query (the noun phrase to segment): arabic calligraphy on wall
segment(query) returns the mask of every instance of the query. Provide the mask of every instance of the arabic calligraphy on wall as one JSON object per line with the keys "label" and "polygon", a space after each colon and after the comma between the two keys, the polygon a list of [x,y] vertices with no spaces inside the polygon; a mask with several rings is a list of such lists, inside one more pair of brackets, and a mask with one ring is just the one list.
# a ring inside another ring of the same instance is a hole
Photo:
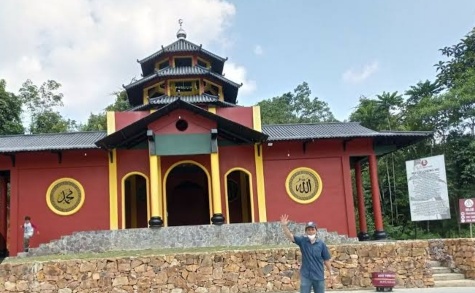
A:
{"label": "arabic calligraphy on wall", "polygon": [[53,212],[59,215],[65,216],[73,214],[77,212],[82,206],[84,202],[85,196],[84,190],[81,184],[77,181],[71,178],[62,178],[53,182],[48,189],[46,196],[47,205]]}
{"label": "arabic calligraphy on wall", "polygon": [[288,175],[285,183],[286,187],[287,194],[295,201],[299,203],[308,204],[316,200],[320,195],[322,191],[322,181],[318,173],[312,169],[304,167],[300,167],[291,171]]}

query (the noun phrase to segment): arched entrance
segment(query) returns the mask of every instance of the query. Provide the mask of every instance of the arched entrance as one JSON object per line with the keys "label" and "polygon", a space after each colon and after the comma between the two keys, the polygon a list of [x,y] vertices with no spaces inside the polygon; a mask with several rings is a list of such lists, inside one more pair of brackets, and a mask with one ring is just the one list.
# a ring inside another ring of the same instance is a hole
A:
{"label": "arched entrance", "polygon": [[166,178],[166,204],[167,226],[201,225],[206,224],[210,224],[210,202],[209,197],[208,174],[199,166],[190,162],[185,162],[174,165]]}
{"label": "arched entrance", "polygon": [[147,220],[148,220],[147,209],[147,200],[148,196],[147,187],[147,181],[145,177],[139,174],[133,174],[125,178],[123,187],[124,191],[125,223],[125,228],[144,228],[148,227]]}
{"label": "arched entrance", "polygon": [[242,170],[235,170],[226,174],[227,194],[227,199],[228,215],[229,223],[247,223],[252,222],[252,205],[251,186],[250,175],[246,172]]}

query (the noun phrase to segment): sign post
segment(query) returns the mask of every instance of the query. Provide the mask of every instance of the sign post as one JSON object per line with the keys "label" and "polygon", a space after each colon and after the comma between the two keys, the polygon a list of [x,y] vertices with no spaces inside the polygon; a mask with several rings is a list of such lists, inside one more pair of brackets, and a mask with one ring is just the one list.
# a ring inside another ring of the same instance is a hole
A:
{"label": "sign post", "polygon": [[469,223],[470,225],[470,237],[473,238],[472,229],[472,223],[475,223],[475,198],[471,198],[469,199],[459,199],[460,217],[460,222],[463,223]]}
{"label": "sign post", "polygon": [[412,221],[442,220],[451,218],[445,166],[445,160],[442,154],[437,156],[423,158],[411,161],[406,161],[406,167],[411,215]]}

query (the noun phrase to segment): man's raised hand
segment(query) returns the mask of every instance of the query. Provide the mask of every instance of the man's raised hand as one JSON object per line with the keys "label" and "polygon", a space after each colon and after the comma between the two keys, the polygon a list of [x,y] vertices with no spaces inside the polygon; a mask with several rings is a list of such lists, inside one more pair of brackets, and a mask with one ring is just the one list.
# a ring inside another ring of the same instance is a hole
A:
{"label": "man's raised hand", "polygon": [[286,226],[286,224],[287,226],[289,222],[288,218],[288,215],[287,214],[283,214],[280,219],[281,220],[281,224]]}

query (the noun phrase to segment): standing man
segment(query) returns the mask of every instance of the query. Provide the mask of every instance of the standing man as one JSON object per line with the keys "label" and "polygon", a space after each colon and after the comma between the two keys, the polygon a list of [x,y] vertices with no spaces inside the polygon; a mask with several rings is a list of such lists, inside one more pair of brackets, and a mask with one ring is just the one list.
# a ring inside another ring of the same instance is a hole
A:
{"label": "standing man", "polygon": [[330,259],[331,257],[327,247],[323,241],[316,238],[316,224],[313,222],[308,222],[305,227],[305,235],[301,236],[294,236],[290,231],[288,227],[288,215],[285,214],[281,216],[281,225],[284,233],[287,238],[299,246],[302,256],[302,263],[300,271],[300,293],[310,293],[312,286],[315,293],[325,293],[324,263],[330,274],[329,283],[332,285],[332,272]]}

